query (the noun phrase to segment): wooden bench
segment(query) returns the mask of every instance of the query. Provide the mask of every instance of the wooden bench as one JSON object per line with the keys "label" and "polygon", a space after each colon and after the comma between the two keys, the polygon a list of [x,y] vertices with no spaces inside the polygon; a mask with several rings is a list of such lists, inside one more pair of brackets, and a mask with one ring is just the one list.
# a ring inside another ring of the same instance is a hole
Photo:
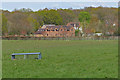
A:
{"label": "wooden bench", "polygon": [[13,60],[15,59],[15,55],[24,55],[24,58],[25,60],[28,55],[38,55],[38,58],[36,59],[41,59],[42,57],[40,52],[36,53],[14,53],[10,56],[12,56],[12,60]]}

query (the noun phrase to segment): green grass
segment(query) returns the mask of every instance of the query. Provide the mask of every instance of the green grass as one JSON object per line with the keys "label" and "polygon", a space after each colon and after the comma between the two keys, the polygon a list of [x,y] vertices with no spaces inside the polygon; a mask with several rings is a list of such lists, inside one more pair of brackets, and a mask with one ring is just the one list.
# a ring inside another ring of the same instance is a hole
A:
{"label": "green grass", "polygon": [[[107,78],[117,78],[118,76],[118,41],[116,40],[106,40],[100,41],[96,40],[92,41],[93,40],[69,41],[59,41],[55,40],[51,41],[47,40],[41,41],[43,40],[15,40],[7,41],[9,40],[4,40],[2,45],[3,49],[1,50],[3,50],[2,54],[3,54],[3,78]],[[42,59],[40,60],[31,59],[29,60],[18,59],[16,60],[11,60],[11,54],[15,52],[17,53],[20,52],[42,52]]]}

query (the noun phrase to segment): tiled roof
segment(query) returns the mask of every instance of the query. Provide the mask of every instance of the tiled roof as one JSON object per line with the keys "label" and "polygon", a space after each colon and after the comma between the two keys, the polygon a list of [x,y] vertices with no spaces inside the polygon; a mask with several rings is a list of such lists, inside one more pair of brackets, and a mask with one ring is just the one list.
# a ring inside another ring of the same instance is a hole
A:
{"label": "tiled roof", "polygon": [[80,22],[71,22],[66,25],[68,26],[73,26],[73,24],[77,24],[76,27],[79,27],[80,26]]}
{"label": "tiled roof", "polygon": [[58,26],[47,26],[45,27],[49,29],[53,29],[57,28],[59,31],[60,28],[64,28],[69,29],[73,26],[71,26],[60,25]]}
{"label": "tiled roof", "polygon": [[51,30],[55,30],[57,27],[58,31],[60,28],[68,29],[69,30],[72,26],[60,25],[56,26],[46,26],[46,28],[39,28],[37,32],[34,33],[37,34],[43,34],[47,29],[49,30],[53,29]]}
{"label": "tiled roof", "polygon": [[46,29],[43,29],[39,28],[38,31],[35,32],[35,34],[43,34],[45,30]]}

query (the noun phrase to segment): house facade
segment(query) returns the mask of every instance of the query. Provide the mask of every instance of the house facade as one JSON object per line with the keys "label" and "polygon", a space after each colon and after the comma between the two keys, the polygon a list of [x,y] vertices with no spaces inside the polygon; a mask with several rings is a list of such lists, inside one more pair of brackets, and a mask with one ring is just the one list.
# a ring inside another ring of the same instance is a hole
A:
{"label": "house facade", "polygon": [[79,29],[80,27],[80,22],[71,22],[66,25],[68,26],[73,26],[75,30]]}
{"label": "house facade", "polygon": [[43,27],[38,29],[38,30],[39,31],[35,32],[35,36],[38,37],[74,37],[75,35],[75,30],[73,26],[69,26],[61,25],[58,26],[54,25],[43,25]]}

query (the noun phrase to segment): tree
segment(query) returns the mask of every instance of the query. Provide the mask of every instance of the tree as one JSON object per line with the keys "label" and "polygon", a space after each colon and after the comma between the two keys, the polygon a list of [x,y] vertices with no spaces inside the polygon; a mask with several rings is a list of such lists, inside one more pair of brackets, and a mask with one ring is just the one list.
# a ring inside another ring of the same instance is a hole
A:
{"label": "tree", "polygon": [[47,10],[45,9],[41,11],[38,11],[38,14],[40,18],[39,19],[41,18],[43,20],[44,24],[53,24],[60,25],[64,22],[61,21],[63,21],[60,15],[57,11],[52,9],[51,10]]}
{"label": "tree", "polygon": [[32,9],[29,8],[25,9],[27,8],[16,9],[16,8],[12,11],[15,12],[17,11],[22,12],[26,13],[25,12],[27,13],[30,12],[33,12]]}
{"label": "tree", "polygon": [[68,9],[58,9],[57,12],[59,13],[63,20],[63,24],[66,25],[67,23],[75,21],[76,17],[78,20],[78,16],[77,18],[76,16],[72,10]]}
{"label": "tree", "polygon": [[7,20],[4,14],[2,14],[2,33],[4,36],[7,32],[8,33]]}
{"label": "tree", "polygon": [[39,21],[38,23],[36,19],[32,19],[34,18],[29,16],[28,19],[28,20],[30,24],[31,27],[32,25],[33,31],[31,32],[34,32],[38,30],[39,26]]}
{"label": "tree", "polygon": [[12,13],[8,16],[7,17],[9,21],[9,27],[8,25],[9,31],[9,33],[13,35],[15,34],[19,35],[23,33],[24,31],[24,34],[29,33],[27,32],[31,33],[33,29],[32,30],[32,26],[31,26],[29,21],[27,20],[28,16],[27,14],[20,12],[15,12],[13,13]]}
{"label": "tree", "polygon": [[82,11],[84,12],[80,12],[79,17],[79,21],[81,22],[85,22],[89,23],[90,19],[90,14],[88,12]]}
{"label": "tree", "polygon": [[[72,22],[76,22],[80,21],[81,26],[78,27],[80,27],[82,26],[83,33],[86,29],[87,32],[87,30],[92,33],[97,32],[101,32],[105,34],[107,32],[111,32],[111,34],[116,34],[118,29],[118,8],[114,8],[100,7],[86,7],[88,8],[80,9],[48,9],[46,8],[42,10],[43,9],[36,11],[32,11],[32,10],[28,8],[29,9],[24,8],[20,9],[15,9],[14,11],[10,12],[7,10],[2,10],[3,16],[3,23],[2,27],[3,31],[2,31],[4,35],[6,33],[14,35],[15,34],[20,34],[24,32],[29,33],[27,34],[33,33],[41,26],[43,26],[43,24],[48,24],[63,25],[67,25],[67,23]],[[80,35],[78,31],[80,30],[76,31],[76,34]],[[115,26],[112,25],[114,24]]]}
{"label": "tree", "polygon": [[79,20],[81,23],[83,30],[86,28],[87,28],[88,24],[89,24],[91,16],[90,15],[88,12],[82,11],[84,12],[80,12],[79,16]]}

